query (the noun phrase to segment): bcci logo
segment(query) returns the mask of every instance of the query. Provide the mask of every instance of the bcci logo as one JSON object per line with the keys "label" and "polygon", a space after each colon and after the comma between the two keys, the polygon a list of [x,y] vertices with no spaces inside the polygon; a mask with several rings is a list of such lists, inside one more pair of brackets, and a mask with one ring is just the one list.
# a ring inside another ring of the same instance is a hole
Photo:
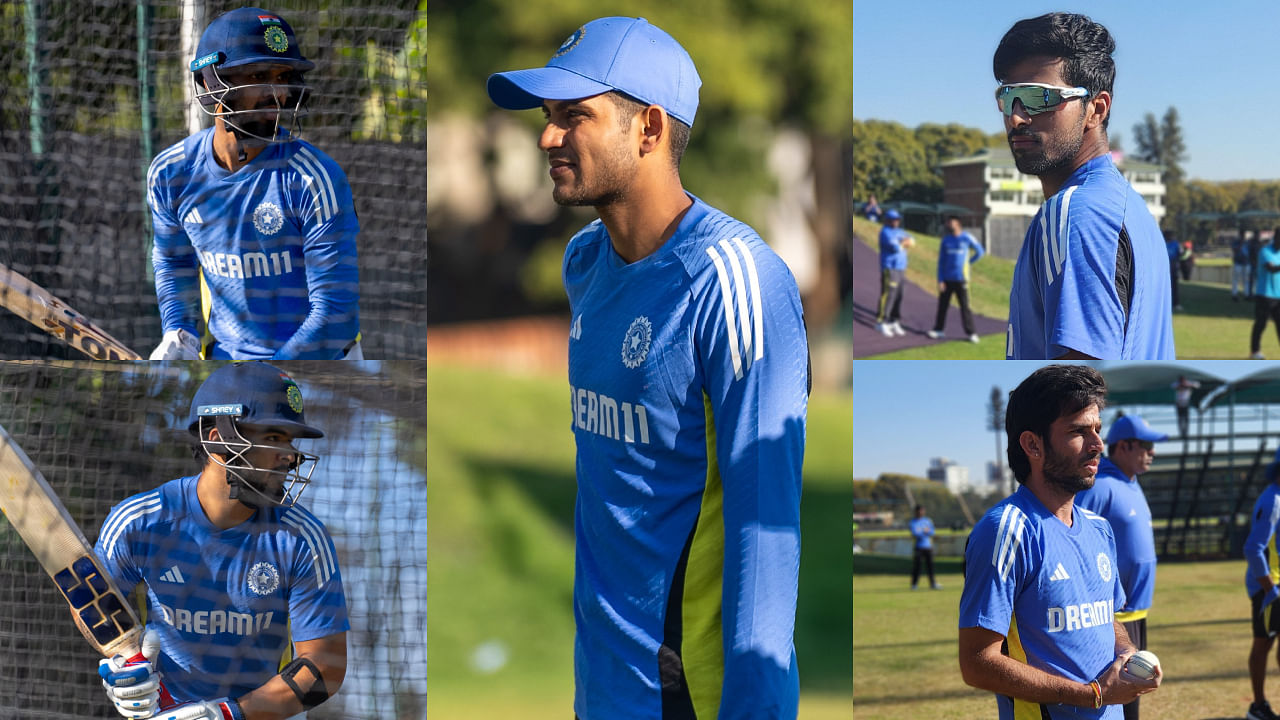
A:
{"label": "bcci logo", "polygon": [[270,50],[278,53],[282,53],[286,52],[289,46],[287,34],[281,28],[273,25],[267,28],[264,33],[264,39],[267,46]]}
{"label": "bcci logo", "polygon": [[621,354],[624,365],[630,369],[634,369],[644,362],[650,349],[652,336],[652,327],[648,317],[640,316],[635,319],[627,331],[622,345]]}
{"label": "bcci logo", "polygon": [[271,202],[264,202],[255,209],[253,216],[253,223],[256,230],[264,236],[270,236],[279,232],[283,224],[283,215],[279,206]]}
{"label": "bcci logo", "polygon": [[274,566],[266,562],[259,562],[253,566],[248,575],[248,584],[251,591],[260,596],[265,596],[275,591],[279,586],[279,573]]}
{"label": "bcci logo", "polygon": [[290,382],[287,387],[286,395],[290,408],[297,413],[301,413],[303,408],[303,401],[301,393],[297,385]]}
{"label": "bcci logo", "polygon": [[574,48],[581,41],[585,34],[585,26],[580,28],[565,40],[553,56],[553,59],[563,56]]}
{"label": "bcci logo", "polygon": [[1104,552],[1097,555],[1096,561],[1099,574],[1104,582],[1110,582],[1112,575],[1112,569],[1110,560]]}

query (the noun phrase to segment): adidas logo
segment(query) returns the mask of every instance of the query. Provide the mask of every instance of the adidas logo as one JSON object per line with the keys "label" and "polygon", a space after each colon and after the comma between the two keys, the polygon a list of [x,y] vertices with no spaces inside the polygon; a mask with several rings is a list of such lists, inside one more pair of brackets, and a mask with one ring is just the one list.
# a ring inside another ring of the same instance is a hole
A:
{"label": "adidas logo", "polygon": [[160,576],[160,580],[171,583],[181,584],[185,584],[185,579],[179,568],[177,566],[173,566]]}
{"label": "adidas logo", "polygon": [[193,208],[183,219],[183,223],[196,224],[202,224],[203,220],[196,208]]}
{"label": "adidas logo", "polygon": [[1136,508],[1131,508],[1128,514],[1128,516],[1133,517],[1131,516],[1136,516]]}
{"label": "adidas logo", "polygon": [[570,338],[576,340],[581,339],[582,331],[581,316],[579,313],[576,317],[572,326],[570,334]]}
{"label": "adidas logo", "polygon": [[1050,577],[1050,581],[1057,581],[1069,579],[1069,576],[1062,564],[1059,562],[1054,572]]}

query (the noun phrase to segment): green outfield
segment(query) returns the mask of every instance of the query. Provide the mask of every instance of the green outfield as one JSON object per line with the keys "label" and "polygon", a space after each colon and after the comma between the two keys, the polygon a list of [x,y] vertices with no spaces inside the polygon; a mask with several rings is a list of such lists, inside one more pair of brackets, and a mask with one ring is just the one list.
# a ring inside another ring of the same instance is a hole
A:
{"label": "green outfield", "polygon": [[[910,558],[859,555],[854,558],[854,719],[863,720],[913,718],[964,719],[995,716],[995,697],[967,686],[961,680],[957,658],[958,605],[962,583],[959,558],[940,558],[937,563],[942,591],[909,591]],[[1160,690],[1142,699],[1142,717],[1166,720],[1203,720],[1242,717],[1251,699],[1246,661],[1251,641],[1248,600],[1244,593],[1244,561],[1208,563],[1162,563],[1158,569],[1155,603],[1148,621],[1149,649],[1159,656],[1166,677]],[[1270,688],[1280,687],[1280,675],[1272,660]]]}
{"label": "green outfield", "polygon": [[[1174,331],[1177,356],[1181,359],[1246,359],[1249,355],[1249,339],[1253,320],[1254,304],[1250,301],[1232,302],[1228,285],[1224,283],[1181,282],[1180,299],[1183,310],[1174,313]],[[974,312],[997,318],[1008,317],[1008,295],[1015,261],[987,256],[971,267],[971,301]],[[983,335],[980,343],[938,342],[875,356],[867,359],[921,359],[940,360],[963,359],[1002,359],[1005,355],[1005,335]],[[907,274],[909,280],[936,296],[936,266],[940,238],[913,232],[918,244],[911,252]],[[880,225],[864,219],[854,218],[855,233],[874,248]],[[1262,352],[1272,359],[1280,358],[1280,347],[1274,326],[1269,325],[1262,341]],[[1226,264],[1226,260],[1207,258],[1199,262],[1206,265]]]}
{"label": "green outfield", "polygon": [[[567,383],[564,378],[518,377],[431,362],[428,375],[429,555],[428,561],[429,713],[432,720],[510,717],[534,720],[571,718],[573,617],[572,612],[574,472]],[[802,511],[803,552],[796,640],[802,680],[801,718],[848,720],[851,690],[849,552],[852,401],[849,392],[811,399]]]}

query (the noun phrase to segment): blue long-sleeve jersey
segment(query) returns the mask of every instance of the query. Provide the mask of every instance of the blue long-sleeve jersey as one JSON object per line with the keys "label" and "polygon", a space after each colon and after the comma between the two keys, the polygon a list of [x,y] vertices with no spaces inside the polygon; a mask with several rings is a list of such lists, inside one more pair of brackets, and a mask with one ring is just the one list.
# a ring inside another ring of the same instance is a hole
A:
{"label": "blue long-sleeve jersey", "polygon": [[941,239],[937,275],[938,282],[968,282],[970,278],[970,265],[981,259],[985,254],[981,245],[968,232],[962,232],[958,235],[944,235]]}
{"label": "blue long-sleeve jersey", "polygon": [[112,509],[102,527],[95,549],[107,572],[125,595],[144,583],[150,627],[159,632],[161,650],[157,666],[170,693],[180,702],[242,697],[275,676],[292,643],[322,638],[350,629],[335,548],[323,524],[303,507],[259,509],[249,520],[225,531],[211,524],[196,495],[198,475],[171,480],[155,490],[130,497]]}
{"label": "blue long-sleeve jersey", "polygon": [[359,332],[356,236],[359,226],[346,176],[334,161],[307,142],[297,140],[269,145],[247,165],[233,174],[218,165],[212,153],[212,127],[163,150],[152,162],[146,181],[155,234],[153,261],[158,302],[164,331],[182,329],[197,335],[197,322],[203,317],[213,344],[209,357],[243,359],[337,359],[354,343]]}
{"label": "blue long-sleeve jersey", "polygon": [[574,236],[565,252],[564,279],[573,315],[569,345],[570,408],[577,449],[575,605],[575,711],[582,720],[628,717],[794,719],[798,708],[798,672],[793,642],[800,546],[799,508],[808,386],[807,341],[796,283],[786,266],[748,226],[694,199],[671,238],[653,254],[627,265],[614,250],[604,224],[597,220]]}

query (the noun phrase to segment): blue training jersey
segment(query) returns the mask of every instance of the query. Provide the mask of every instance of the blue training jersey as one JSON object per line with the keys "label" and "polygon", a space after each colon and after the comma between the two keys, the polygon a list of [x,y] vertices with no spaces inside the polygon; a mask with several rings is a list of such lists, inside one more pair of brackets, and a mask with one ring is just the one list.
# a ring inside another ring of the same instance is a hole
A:
{"label": "blue training jersey", "polygon": [[292,642],[307,641],[347,631],[350,627],[334,545],[322,523],[303,507],[259,509],[247,522],[223,531],[211,524],[201,507],[196,492],[198,476],[175,479],[150,492],[133,496],[113,508],[102,526],[95,549],[109,575],[126,595],[144,582],[149,626],[159,631],[162,651],[157,663],[167,689],[180,702],[244,696],[276,675]]}
{"label": "blue training jersey", "polygon": [[[1124,594],[1116,569],[1116,546],[1109,522],[1078,505],[1073,508],[1073,524],[1069,527],[1048,511],[1029,489],[1024,486],[988,511],[972,530],[965,551],[965,580],[959,607],[959,628],[981,627],[1006,637],[1007,656],[1048,673],[1086,684],[1102,673],[1115,659],[1114,610],[1124,605]],[[1123,718],[1122,708],[1115,704],[1098,709],[1037,703],[996,695],[1000,720],[1026,717],[1063,719]]]}
{"label": "blue training jersey", "polygon": [[1261,589],[1258,578],[1269,575],[1274,584],[1280,585],[1280,564],[1277,553],[1276,534],[1277,525],[1280,525],[1280,484],[1273,482],[1267,484],[1256,501],[1252,513],[1250,531],[1244,543],[1243,552],[1246,562],[1246,589],[1251,597]]}
{"label": "blue training jersey", "polygon": [[1076,494],[1075,504],[1106,518],[1110,522],[1116,541],[1120,580],[1126,595],[1126,604],[1116,612],[1137,613],[1151,609],[1156,576],[1157,557],[1155,548],[1151,512],[1143,491],[1137,480],[1126,477],[1121,469],[1105,457],[1100,460],[1094,487]]}
{"label": "blue training jersey", "polygon": [[932,549],[932,537],[935,532],[934,524],[930,518],[926,517],[912,519],[909,524],[910,531],[915,539],[915,548],[920,549]]}
{"label": "blue training jersey", "polygon": [[978,261],[983,257],[984,251],[979,243],[967,232],[961,232],[960,235],[944,235],[941,239],[937,274],[938,282],[968,282],[970,278],[970,264]]}
{"label": "blue training jersey", "polygon": [[798,673],[793,642],[799,568],[801,471],[808,388],[808,350],[800,300],[791,272],[750,227],[690,196],[693,202],[670,239],[650,255],[627,265],[615,251],[602,221],[580,230],[567,247],[563,272],[572,315],[569,349],[571,424],[576,439],[575,710],[581,720],[620,718],[795,718],[798,704]]}
{"label": "blue training jersey", "polygon": [[213,159],[211,127],[168,148],[153,160],[146,180],[155,236],[153,262],[163,330],[185,329],[198,337],[197,322],[203,318],[215,344],[209,357],[243,359],[339,359],[359,333],[356,236],[359,226],[346,176],[333,160],[301,139],[268,145],[250,164],[230,174]]}
{"label": "blue training jersey", "polygon": [[1008,359],[1053,359],[1074,350],[1099,359],[1171,360],[1175,358],[1169,266],[1163,236],[1143,200],[1118,171],[1107,153],[1079,166],[1060,190],[1043,203],[1028,229],[1015,267],[1010,296],[1007,354]]}
{"label": "blue training jersey", "polygon": [[886,225],[882,227],[879,236],[879,253],[881,269],[905,270],[908,263],[908,257],[906,249],[901,245],[902,240],[910,235],[901,228],[892,228]]}
{"label": "blue training jersey", "polygon": [[1274,299],[1280,299],[1280,271],[1274,272],[1267,270],[1265,264],[1280,265],[1280,249],[1276,249],[1271,243],[1260,248],[1259,254],[1254,293],[1263,297]]}

